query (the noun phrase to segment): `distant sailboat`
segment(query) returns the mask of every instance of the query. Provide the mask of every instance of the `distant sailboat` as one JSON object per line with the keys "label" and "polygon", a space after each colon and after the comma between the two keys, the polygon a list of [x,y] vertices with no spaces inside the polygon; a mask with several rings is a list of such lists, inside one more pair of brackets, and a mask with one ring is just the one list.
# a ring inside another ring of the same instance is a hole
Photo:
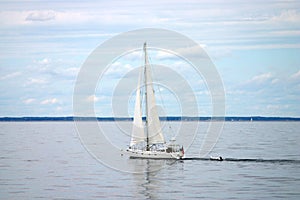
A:
{"label": "distant sailboat", "polygon": [[[184,151],[183,146],[176,144],[174,138],[167,144],[164,137],[156,106],[156,103],[151,74],[151,67],[148,60],[147,49],[146,43],[144,43],[144,55],[145,63],[138,80],[138,85],[136,93],[136,97],[134,115],[132,134],[129,147],[128,146],[127,152],[131,158],[140,158],[163,159],[182,159],[184,156]],[[145,102],[145,110],[146,120],[144,124],[142,118],[143,111],[142,104],[141,83],[144,79],[145,90],[144,88]],[[142,76],[144,77],[142,80]]]}

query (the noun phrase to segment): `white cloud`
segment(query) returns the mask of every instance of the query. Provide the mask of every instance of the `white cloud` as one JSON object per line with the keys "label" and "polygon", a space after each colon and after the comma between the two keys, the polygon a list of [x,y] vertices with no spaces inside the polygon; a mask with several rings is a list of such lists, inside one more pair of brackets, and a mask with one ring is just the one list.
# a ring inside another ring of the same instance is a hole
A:
{"label": "white cloud", "polygon": [[25,19],[27,21],[45,21],[54,20],[56,15],[56,12],[52,10],[39,10],[35,11],[31,11],[27,16]]}
{"label": "white cloud", "polygon": [[80,69],[81,68],[72,67],[70,68],[66,68],[68,69],[63,70],[63,74],[69,76],[76,76],[78,73]]}
{"label": "white cloud", "polygon": [[161,50],[158,50],[157,54],[156,55],[156,59],[162,60],[167,59],[178,59],[177,56],[169,52]]}
{"label": "white cloud", "polygon": [[109,67],[105,73],[105,76],[108,76],[114,78],[120,78],[120,77],[125,75],[128,72],[134,68],[131,64],[125,62],[117,61],[113,63],[109,66]]}
{"label": "white cloud", "polygon": [[66,62],[65,60],[57,59],[44,58],[42,59],[33,61],[33,65],[28,66],[27,69],[31,71],[35,76],[36,77],[42,77],[37,79],[33,78],[28,79],[27,83],[25,84],[29,85],[35,83],[41,83],[41,84],[50,82],[55,81],[59,80],[57,79],[63,80],[67,80],[74,79],[78,73],[80,69],[79,67],[73,67],[74,65],[78,65],[78,63],[72,63],[76,61],[72,61]]}
{"label": "white cloud", "polygon": [[89,102],[97,102],[101,99],[97,97],[94,95],[90,95],[92,96],[88,96],[86,100]]}
{"label": "white cloud", "polygon": [[27,82],[23,85],[26,86],[37,84],[45,84],[49,82],[44,79],[38,78],[28,78]]}
{"label": "white cloud", "polygon": [[275,22],[286,23],[299,23],[300,19],[300,14],[297,10],[291,9],[287,9],[289,10],[284,10],[278,15],[271,18],[271,21]]}
{"label": "white cloud", "polygon": [[129,61],[137,60],[141,60],[143,56],[143,55],[142,51],[138,50],[130,52],[122,57],[124,58],[122,59],[125,59]]}
{"label": "white cloud", "polygon": [[[179,53],[177,54],[176,54],[170,51],[164,50],[161,49],[157,51],[157,53],[155,57],[156,59],[163,60],[167,59],[174,60],[183,59],[179,56],[184,56],[188,57],[199,56],[199,52],[200,52],[201,52],[200,56],[206,56],[204,50],[202,53],[201,50],[207,47],[203,44],[199,44],[199,46],[192,46],[184,48],[176,49],[176,53]],[[201,48],[203,48],[199,51],[199,47]]]}
{"label": "white cloud", "polygon": [[245,95],[247,92],[243,90],[227,90],[226,93],[228,95]]}
{"label": "white cloud", "polygon": [[4,80],[14,78],[19,76],[22,75],[22,72],[18,71],[19,72],[15,72],[2,76],[1,78],[0,76],[0,80]]}
{"label": "white cloud", "polygon": [[24,100],[23,103],[26,104],[30,104],[36,101],[36,99],[32,98],[31,98]]}
{"label": "white cloud", "polygon": [[76,23],[76,24],[88,21],[93,18],[89,11],[84,12],[71,10],[65,12],[61,11],[53,10],[43,9],[41,10],[29,10],[11,11],[13,10],[4,11],[0,12],[0,25],[12,26],[13,25],[26,25],[39,24],[37,25],[46,24],[72,24]]}
{"label": "white cloud", "polygon": [[246,84],[252,84],[252,83],[256,84],[260,84],[265,82],[269,80],[273,77],[271,72],[267,72],[269,73],[265,73],[263,74],[257,75],[251,78],[250,80],[246,81]]}
{"label": "white cloud", "polygon": [[58,100],[55,98],[51,98],[53,99],[47,99],[40,102],[40,104],[45,105],[50,104],[54,104],[58,103]]}
{"label": "white cloud", "polygon": [[204,48],[207,46],[203,44],[198,45],[200,46],[196,45],[195,45],[183,48],[177,49],[176,52],[178,52],[179,56],[182,56],[190,58],[195,56],[199,57],[200,56],[206,58],[207,58],[207,55],[205,51],[203,51],[203,47]]}
{"label": "white cloud", "polygon": [[46,65],[50,64],[51,60],[49,58],[45,58],[40,60],[34,61],[34,62],[41,65]]}
{"label": "white cloud", "polygon": [[271,78],[272,76],[273,75],[269,72],[267,73],[266,73],[259,75],[253,77],[252,80],[252,81],[256,81],[261,82],[265,81]]}
{"label": "white cloud", "polygon": [[291,76],[292,79],[300,79],[300,69],[299,71],[295,73],[292,75]]}
{"label": "white cloud", "polygon": [[274,78],[271,82],[273,84],[275,84],[279,82],[280,80],[278,78]]}

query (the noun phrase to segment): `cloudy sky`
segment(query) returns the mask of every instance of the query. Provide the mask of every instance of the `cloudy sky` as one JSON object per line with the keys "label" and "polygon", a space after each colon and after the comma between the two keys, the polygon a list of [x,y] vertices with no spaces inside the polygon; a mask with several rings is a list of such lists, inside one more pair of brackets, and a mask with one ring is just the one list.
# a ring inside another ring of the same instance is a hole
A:
{"label": "cloudy sky", "polygon": [[[285,116],[300,117],[300,1],[286,0],[244,1],[240,0],[222,1],[194,0],[181,1],[177,0],[143,1],[66,1],[54,0],[50,1],[26,0],[21,1],[11,0],[0,0],[0,116],[64,116],[73,114],[72,105],[72,96],[77,74],[88,55],[101,43],[120,33],[141,28],[163,28],[175,31],[185,35],[197,42],[203,47],[211,58],[219,72],[224,84],[226,97],[226,116]],[[98,93],[88,99],[96,101],[99,116],[111,116],[111,105],[104,100],[102,94]],[[116,62],[114,67],[123,67],[130,70],[134,68],[132,63],[121,64]],[[117,78],[120,70],[111,70],[108,77]],[[203,108],[202,116],[211,114]],[[170,113],[177,115],[176,109]]]}

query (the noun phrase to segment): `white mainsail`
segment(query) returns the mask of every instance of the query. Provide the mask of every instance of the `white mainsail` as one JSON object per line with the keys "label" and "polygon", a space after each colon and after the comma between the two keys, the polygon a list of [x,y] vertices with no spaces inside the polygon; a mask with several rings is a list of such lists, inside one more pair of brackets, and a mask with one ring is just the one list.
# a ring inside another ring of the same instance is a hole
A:
{"label": "white mainsail", "polygon": [[150,145],[160,143],[165,143],[164,136],[163,138],[162,130],[156,106],[156,104],[153,87],[151,73],[151,67],[148,60],[148,57],[146,49],[146,43],[144,44],[145,60],[145,72],[144,70],[145,76],[146,97],[146,100],[146,127],[148,139],[147,144]]}
{"label": "white mainsail", "polygon": [[134,115],[134,119],[133,124],[132,135],[130,143],[130,146],[133,146],[141,142],[144,142],[145,140],[144,128],[142,119],[142,115],[141,98],[140,90],[141,84],[140,86],[141,78],[141,73],[140,74],[138,82],[138,86],[136,92],[136,97]]}

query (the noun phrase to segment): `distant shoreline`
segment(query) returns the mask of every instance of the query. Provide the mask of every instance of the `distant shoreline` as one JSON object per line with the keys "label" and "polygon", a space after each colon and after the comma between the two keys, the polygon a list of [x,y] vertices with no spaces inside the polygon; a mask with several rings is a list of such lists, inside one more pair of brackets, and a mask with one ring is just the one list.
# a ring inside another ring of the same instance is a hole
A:
{"label": "distant shoreline", "polygon": [[[278,121],[300,121],[300,118],[296,117],[264,117],[260,116],[240,117],[183,117],[173,116],[170,116],[166,117],[160,117],[161,120],[166,121],[225,121]],[[8,121],[16,122],[37,121],[96,121],[94,120],[101,121],[132,121],[133,119],[134,118],[126,117],[96,117],[98,118],[92,117],[78,117],[69,116],[65,117],[0,117],[0,122],[10,122]]]}

